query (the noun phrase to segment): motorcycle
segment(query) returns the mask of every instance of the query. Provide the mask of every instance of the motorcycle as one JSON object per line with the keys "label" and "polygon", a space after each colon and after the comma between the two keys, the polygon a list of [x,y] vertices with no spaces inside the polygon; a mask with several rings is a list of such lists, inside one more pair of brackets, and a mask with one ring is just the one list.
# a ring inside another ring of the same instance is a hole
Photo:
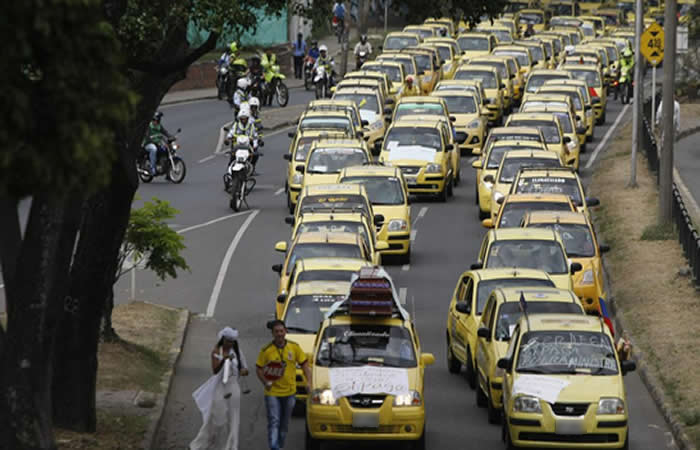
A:
{"label": "motorcycle", "polygon": [[344,30],[344,20],[340,19],[336,16],[334,16],[332,20],[332,24],[333,32],[337,37],[339,43],[343,42],[342,41],[343,34]]}
{"label": "motorcycle", "polygon": [[224,182],[227,187],[226,191],[231,194],[229,205],[233,211],[238,212],[244,203],[249,208],[246,199],[247,196],[255,186],[256,180],[252,176],[251,164],[250,159],[251,152],[249,147],[243,146],[227,151],[232,157],[224,177]]}
{"label": "motorcycle", "polygon": [[[156,171],[155,175],[151,175],[151,166],[148,149],[146,151],[146,146],[142,147],[139,157],[137,159],[137,171],[140,179],[146,183],[150,183],[154,177],[165,175],[168,180],[176,184],[180,183],[184,180],[186,173],[186,167],[185,162],[176,154],[179,147],[175,137],[167,139],[167,144],[161,143],[161,145],[154,143],[150,143],[146,145],[154,145],[158,146],[156,164]],[[176,134],[182,130],[178,129]]]}
{"label": "motorcycle", "polygon": [[[257,140],[256,145],[251,144],[249,150],[249,163],[246,167],[246,172],[248,177],[253,177],[257,163],[260,157],[264,155],[260,149],[260,148],[264,147],[264,142],[260,136]],[[224,188],[226,192],[230,192],[230,178],[224,175]],[[230,142],[227,140],[223,143],[226,145],[231,145],[231,149],[228,153],[232,154],[233,149],[236,145],[235,142]],[[223,127],[224,131],[228,132],[231,128]],[[261,125],[259,129],[263,129]]]}
{"label": "motorcycle", "polygon": [[366,61],[367,63],[368,57],[368,53],[365,51],[360,51],[358,55],[356,57],[356,70],[359,70]]}
{"label": "motorcycle", "polygon": [[621,70],[620,78],[617,86],[621,99],[622,104],[628,104],[632,96],[632,88],[633,84],[632,79],[632,67],[623,67]]}
{"label": "motorcycle", "polygon": [[228,97],[228,92],[230,89],[230,80],[229,69],[223,65],[221,65],[215,69],[217,72],[216,84],[217,92],[217,97],[219,101],[225,98],[223,97]]}
{"label": "motorcycle", "polygon": [[312,79],[313,81],[313,67],[316,59],[310,56],[306,56],[304,60],[304,86],[306,90],[311,90],[313,84]]}
{"label": "motorcycle", "polygon": [[284,84],[285,75],[281,73],[279,65],[276,64],[271,66],[269,70],[265,74],[265,83],[263,89],[264,96],[269,100],[268,104],[271,104],[271,99],[275,98],[279,106],[283,107],[287,106],[289,99],[289,94],[288,87]]}
{"label": "motorcycle", "polygon": [[[331,96],[330,88],[332,84],[332,79],[331,81],[332,74],[327,73],[325,66],[322,65],[318,67],[317,66],[314,78],[315,92],[315,98],[318,99],[326,98],[330,98]],[[333,66],[333,62],[331,59],[331,67]]]}

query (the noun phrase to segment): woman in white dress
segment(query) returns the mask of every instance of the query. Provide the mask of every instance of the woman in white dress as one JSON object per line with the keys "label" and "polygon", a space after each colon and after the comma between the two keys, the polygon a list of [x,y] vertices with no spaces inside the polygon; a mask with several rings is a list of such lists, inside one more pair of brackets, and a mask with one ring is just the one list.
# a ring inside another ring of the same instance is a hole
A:
{"label": "woman in white dress", "polygon": [[238,450],[238,440],[240,416],[240,397],[241,391],[238,378],[249,374],[245,358],[238,346],[238,331],[227,326],[218,333],[218,341],[211,353],[211,364],[214,375],[193,393],[193,397],[202,414],[203,424],[197,436],[190,445],[190,450]]}

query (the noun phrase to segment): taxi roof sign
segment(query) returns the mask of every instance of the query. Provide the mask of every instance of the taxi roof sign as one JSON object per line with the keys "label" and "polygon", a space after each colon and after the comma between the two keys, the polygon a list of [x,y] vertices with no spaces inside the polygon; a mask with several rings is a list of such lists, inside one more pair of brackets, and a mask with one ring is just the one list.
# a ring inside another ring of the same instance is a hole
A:
{"label": "taxi roof sign", "polygon": [[388,317],[397,316],[409,321],[409,316],[407,312],[401,305],[391,278],[383,268],[376,266],[372,267],[364,267],[351,278],[349,294],[342,300],[335,303],[328,311],[326,317],[331,317],[336,314],[345,314],[363,316],[373,316]]}
{"label": "taxi roof sign", "polygon": [[663,61],[664,55],[664,30],[658,23],[654,22],[641,34],[640,51],[647,61],[654,66],[658,65]]}

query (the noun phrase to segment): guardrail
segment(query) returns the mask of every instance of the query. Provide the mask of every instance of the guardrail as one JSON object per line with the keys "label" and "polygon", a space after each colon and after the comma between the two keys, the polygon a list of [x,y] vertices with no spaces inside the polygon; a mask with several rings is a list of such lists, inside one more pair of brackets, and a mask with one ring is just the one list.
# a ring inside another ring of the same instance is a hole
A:
{"label": "guardrail", "polygon": [[[673,183],[672,190],[672,219],[678,231],[678,238],[686,258],[692,271],[696,287],[700,287],[700,235],[693,224],[680,192],[675,183]],[[657,108],[659,104],[651,105],[651,99],[648,99],[643,106],[643,120],[641,144],[648,161],[649,169],[656,174],[657,184],[659,183],[659,154],[657,141],[651,130],[650,124],[651,116],[651,108]],[[660,100],[660,95],[656,94],[656,98]]]}

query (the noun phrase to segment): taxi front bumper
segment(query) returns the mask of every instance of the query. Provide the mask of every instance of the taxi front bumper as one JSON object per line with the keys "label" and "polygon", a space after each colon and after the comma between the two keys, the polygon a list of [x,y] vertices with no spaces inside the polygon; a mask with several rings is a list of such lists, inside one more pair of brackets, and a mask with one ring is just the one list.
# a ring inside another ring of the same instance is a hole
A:
{"label": "taxi front bumper", "polygon": [[392,232],[388,232],[386,223],[381,229],[377,236],[377,239],[386,241],[389,245],[389,249],[381,251],[381,255],[403,255],[409,252],[410,246],[410,228],[404,231]]}

